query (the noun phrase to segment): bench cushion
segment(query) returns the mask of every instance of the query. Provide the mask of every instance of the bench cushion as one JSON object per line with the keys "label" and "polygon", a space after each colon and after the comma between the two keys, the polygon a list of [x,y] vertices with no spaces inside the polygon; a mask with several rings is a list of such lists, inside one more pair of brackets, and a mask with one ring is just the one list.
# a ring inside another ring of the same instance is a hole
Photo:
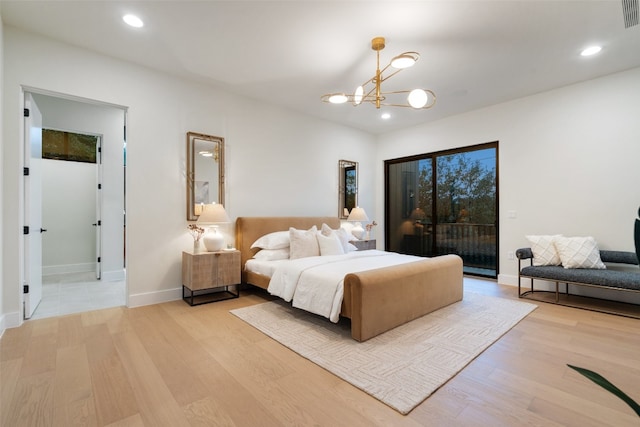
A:
{"label": "bench cushion", "polygon": [[637,272],[621,271],[608,269],[606,270],[590,269],[566,269],[560,266],[529,266],[521,268],[521,276],[531,277],[556,282],[572,282],[616,288],[640,291],[640,270]]}

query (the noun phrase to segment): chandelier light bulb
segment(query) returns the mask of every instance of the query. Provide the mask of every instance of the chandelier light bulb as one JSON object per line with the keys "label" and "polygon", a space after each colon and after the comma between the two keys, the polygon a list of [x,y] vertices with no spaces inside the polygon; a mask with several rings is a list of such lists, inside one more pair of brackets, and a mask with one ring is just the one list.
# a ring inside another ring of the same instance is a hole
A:
{"label": "chandelier light bulb", "polygon": [[402,69],[412,67],[417,61],[420,55],[416,52],[405,52],[393,58],[391,62],[391,66],[397,69]]}
{"label": "chandelier light bulb", "polygon": [[411,107],[418,109],[423,108],[427,104],[428,100],[428,94],[422,89],[413,89],[409,94],[407,99]]}
{"label": "chandelier light bulb", "polygon": [[601,46],[590,46],[582,51],[581,54],[583,56],[590,56],[598,53],[602,50]]}
{"label": "chandelier light bulb", "polygon": [[344,93],[337,93],[329,96],[329,102],[335,104],[341,104],[347,102],[348,98]]}
{"label": "chandelier light bulb", "polygon": [[139,28],[143,27],[144,23],[143,22],[140,18],[136,16],[131,14],[126,14],[128,15],[123,16],[123,21],[129,25],[135,28]]}
{"label": "chandelier light bulb", "polygon": [[354,105],[359,105],[362,101],[363,100],[364,90],[363,86],[358,86],[355,91],[354,94],[354,99],[353,101]]}

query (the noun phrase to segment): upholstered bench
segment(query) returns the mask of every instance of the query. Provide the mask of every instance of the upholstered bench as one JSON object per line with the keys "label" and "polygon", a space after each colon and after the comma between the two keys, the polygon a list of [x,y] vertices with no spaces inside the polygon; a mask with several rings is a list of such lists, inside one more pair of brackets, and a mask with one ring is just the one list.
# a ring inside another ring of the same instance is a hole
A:
{"label": "upholstered bench", "polygon": [[[538,266],[533,265],[533,253],[531,248],[522,248],[515,251],[518,259],[518,293],[521,298],[534,294],[534,280],[541,280],[555,282],[555,302],[559,303],[559,283],[566,283],[566,294],[569,295],[569,285],[585,286],[640,293],[640,268],[636,271],[626,271],[607,268],[603,269],[574,268],[568,269],[561,266],[552,266],[548,265]],[[600,257],[603,263],[611,264],[639,265],[638,259],[635,253],[622,251],[600,250]],[[531,280],[531,287],[529,291],[522,292],[522,278],[527,278]],[[522,261],[530,259],[530,265],[522,266]]]}

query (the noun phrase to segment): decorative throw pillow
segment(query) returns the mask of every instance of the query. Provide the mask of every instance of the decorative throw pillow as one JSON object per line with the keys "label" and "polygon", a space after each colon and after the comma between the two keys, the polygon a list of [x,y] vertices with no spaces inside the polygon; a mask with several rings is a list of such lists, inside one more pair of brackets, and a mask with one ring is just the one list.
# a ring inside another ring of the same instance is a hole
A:
{"label": "decorative throw pillow", "polygon": [[326,224],[322,224],[321,229],[321,234],[325,236],[329,236],[334,233],[338,238],[343,247],[344,254],[351,251],[358,249],[349,242],[353,238],[348,231],[343,228],[335,229],[335,230]]}
{"label": "decorative throw pillow", "polygon": [[343,255],[345,252],[341,242],[335,232],[328,236],[318,233],[317,238],[320,250],[320,256],[335,255]]}
{"label": "decorative throw pillow", "polygon": [[586,237],[558,237],[554,242],[561,260],[563,267],[568,269],[577,268],[600,269],[606,269],[605,264],[601,261],[600,254],[596,241],[592,236]]}
{"label": "decorative throw pillow", "polygon": [[277,260],[288,259],[290,254],[290,249],[288,246],[287,248],[277,249],[262,249],[256,253],[252,258],[263,261],[272,261]]}
{"label": "decorative throw pillow", "polygon": [[315,225],[310,230],[298,230],[293,227],[289,229],[290,251],[290,259],[295,259],[320,255],[320,251],[318,241],[316,235],[318,231]]}
{"label": "decorative throw pillow", "polygon": [[562,235],[529,235],[525,238],[529,241],[533,255],[533,266],[556,265],[561,265],[561,260],[554,243],[556,238],[562,237]]}
{"label": "decorative throw pillow", "polygon": [[277,232],[273,232],[265,235],[256,240],[251,246],[251,248],[272,249],[279,249],[286,248],[290,246],[289,231],[279,231]]}

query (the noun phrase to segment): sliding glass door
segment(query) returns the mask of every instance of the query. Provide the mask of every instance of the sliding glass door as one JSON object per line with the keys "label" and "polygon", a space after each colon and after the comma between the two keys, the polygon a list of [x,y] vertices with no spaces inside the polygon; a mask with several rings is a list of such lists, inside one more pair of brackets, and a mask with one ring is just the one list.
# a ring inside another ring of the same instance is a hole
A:
{"label": "sliding glass door", "polygon": [[428,257],[445,254],[459,254],[463,259],[465,273],[490,277],[497,277],[498,232],[497,228],[498,218],[497,166],[498,143],[494,142],[461,149],[385,161],[386,203],[385,222],[386,250]]}

